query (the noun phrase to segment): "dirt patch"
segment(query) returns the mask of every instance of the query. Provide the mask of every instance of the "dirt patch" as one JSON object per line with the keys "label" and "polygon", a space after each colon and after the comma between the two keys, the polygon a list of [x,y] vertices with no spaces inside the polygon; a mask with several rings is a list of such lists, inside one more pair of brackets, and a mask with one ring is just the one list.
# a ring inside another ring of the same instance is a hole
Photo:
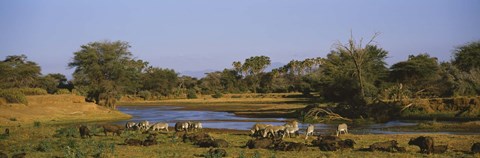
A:
{"label": "dirt patch", "polygon": [[0,125],[5,126],[10,126],[28,124],[33,124],[33,122],[38,122],[52,124],[71,122],[85,122],[96,121],[119,120],[132,118],[130,117],[132,116],[91,103],[85,102],[83,96],[69,95],[40,95],[38,96],[26,96],[30,105],[16,104],[6,104],[0,106]]}

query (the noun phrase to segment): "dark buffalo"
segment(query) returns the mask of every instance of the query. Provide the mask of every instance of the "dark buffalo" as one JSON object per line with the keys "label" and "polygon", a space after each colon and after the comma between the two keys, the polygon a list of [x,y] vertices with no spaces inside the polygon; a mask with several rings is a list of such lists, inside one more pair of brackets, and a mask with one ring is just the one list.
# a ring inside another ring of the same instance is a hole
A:
{"label": "dark buffalo", "polygon": [[447,151],[448,147],[448,145],[436,145],[438,146],[434,146],[433,149],[433,153],[438,154],[445,153]]}
{"label": "dark buffalo", "polygon": [[88,127],[84,125],[81,125],[79,128],[80,135],[82,138],[86,138],[88,136],[90,139],[91,137],[90,131]]}
{"label": "dark buffalo", "polygon": [[13,158],[25,158],[26,154],[26,153],[23,152],[23,153],[16,154],[11,157]]}
{"label": "dark buffalo", "polygon": [[268,149],[275,146],[275,144],[277,144],[281,142],[281,139],[263,138],[258,138],[260,139],[250,140],[248,141],[246,145],[249,149],[260,149],[258,148]]}
{"label": "dark buffalo", "polygon": [[[227,153],[225,149],[213,149],[213,148],[211,149],[206,153],[212,157],[223,157],[227,156]],[[208,157],[206,156],[204,155],[204,157]]]}
{"label": "dark buffalo", "polygon": [[184,143],[188,142],[192,142],[194,143],[200,141],[200,140],[209,139],[213,140],[213,137],[212,137],[206,133],[193,133],[189,134],[185,133],[182,138],[182,139]]}
{"label": "dark buffalo", "polygon": [[428,137],[420,136],[421,137],[413,138],[407,143],[410,145],[415,145],[419,147],[420,148],[420,152],[423,153],[429,154],[433,152],[434,146],[434,141],[432,137]]}
{"label": "dark buffalo", "polygon": [[9,135],[10,131],[7,127],[4,132],[5,135]]}
{"label": "dark buffalo", "polygon": [[398,142],[394,140],[389,140],[391,141],[379,142],[375,143],[369,146],[370,151],[377,151],[394,152],[398,152],[398,151],[402,152],[403,150],[398,147]]}
{"label": "dark buffalo", "polygon": [[8,155],[4,153],[0,152],[0,158],[8,158]]}
{"label": "dark buffalo", "polygon": [[277,144],[276,143],[274,148],[275,150],[286,151],[305,151],[307,150],[307,146],[303,143],[287,142],[281,142]]}
{"label": "dark buffalo", "polygon": [[127,139],[123,142],[125,142],[125,144],[133,146],[139,146],[143,145],[143,141],[136,139]]}
{"label": "dark buffalo", "polygon": [[115,125],[103,125],[102,128],[103,126],[105,136],[107,136],[107,133],[110,132],[114,135],[116,134],[117,136],[121,136],[120,135],[123,131],[123,127]]}
{"label": "dark buffalo", "polygon": [[340,148],[345,149],[347,148],[354,149],[354,144],[356,144],[355,141],[354,141],[351,139],[345,139],[347,140],[339,141],[338,144],[340,147]]}
{"label": "dark buffalo", "polygon": [[471,148],[471,152],[474,153],[480,153],[480,142],[476,142],[478,143],[474,143]]}

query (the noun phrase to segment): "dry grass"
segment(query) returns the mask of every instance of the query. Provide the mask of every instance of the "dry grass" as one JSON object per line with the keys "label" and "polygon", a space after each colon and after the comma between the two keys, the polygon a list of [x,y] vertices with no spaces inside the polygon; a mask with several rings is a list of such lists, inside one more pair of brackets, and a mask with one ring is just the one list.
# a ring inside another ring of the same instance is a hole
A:
{"label": "dry grass", "polygon": [[116,120],[127,119],[131,117],[129,115],[102,107],[92,103],[86,103],[83,97],[74,95],[40,95],[36,96],[27,96],[30,105],[16,104],[8,104],[0,106],[0,126],[11,126],[29,124],[33,124],[34,121],[38,121],[47,124],[55,124],[73,122],[84,122],[99,121]]}
{"label": "dry grass", "polygon": [[[179,139],[175,139],[172,132],[160,134],[157,138],[160,144],[148,147],[131,146],[121,145],[126,138],[130,138],[145,139],[148,135],[137,132],[127,132],[119,136],[104,136],[100,134],[89,139],[80,139],[76,132],[76,138],[56,137],[53,136],[59,128],[76,128],[75,125],[68,126],[62,125],[36,127],[31,126],[15,127],[11,127],[11,135],[5,139],[0,141],[0,151],[11,155],[23,151],[30,157],[67,157],[72,154],[76,153],[87,157],[91,157],[96,154],[100,154],[101,157],[194,157],[194,154],[204,154],[209,148],[200,148],[190,143],[184,143]],[[239,157],[243,155],[246,157],[255,157],[255,155],[263,157],[284,157],[288,158],[295,157],[302,157],[304,158],[317,157],[422,157],[427,156],[422,154],[418,153],[419,149],[415,146],[408,146],[409,139],[420,135],[416,134],[402,135],[342,135],[342,139],[352,139],[356,141],[356,149],[368,147],[371,143],[389,140],[398,140],[399,146],[406,147],[407,153],[367,152],[353,150],[349,150],[330,152],[321,151],[315,147],[309,147],[308,151],[294,152],[277,151],[262,149],[252,149],[242,148],[246,143],[251,138],[241,131],[237,132],[217,130],[207,130],[215,139],[224,139],[232,145],[225,150],[228,152],[229,157]],[[480,135],[449,135],[427,134],[434,138],[437,145],[449,145],[449,150],[444,154],[430,155],[427,157],[479,157],[480,155],[472,155],[467,152],[473,143],[480,141]],[[296,138],[286,138],[286,141],[301,142],[305,142],[302,135]],[[94,131],[99,131],[99,128],[93,129],[96,126],[92,124],[88,126]],[[46,151],[38,150],[39,145],[47,150]],[[311,137],[307,142],[308,145],[314,138]]]}
{"label": "dry grass", "polygon": [[301,94],[293,93],[279,93],[277,94],[226,94],[221,98],[212,98],[208,96],[202,96],[196,99],[174,99],[154,101],[140,101],[120,102],[120,105],[135,106],[180,106],[187,110],[200,110],[223,111],[245,113],[255,112],[276,111],[280,111],[284,112],[286,111],[299,109],[304,107],[312,102],[311,98],[305,98],[297,97]]}

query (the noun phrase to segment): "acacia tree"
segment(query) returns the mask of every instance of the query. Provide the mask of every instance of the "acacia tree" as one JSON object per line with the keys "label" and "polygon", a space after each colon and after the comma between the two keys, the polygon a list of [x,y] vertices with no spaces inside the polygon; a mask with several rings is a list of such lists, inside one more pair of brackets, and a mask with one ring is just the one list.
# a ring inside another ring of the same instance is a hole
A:
{"label": "acacia tree", "polygon": [[390,79],[395,82],[405,84],[406,88],[413,92],[420,92],[424,91],[430,93],[434,92],[431,90],[436,88],[435,84],[440,78],[439,74],[440,66],[437,61],[437,58],[431,57],[427,54],[421,54],[417,55],[410,55],[408,60],[399,62],[391,66]]}
{"label": "acacia tree", "polygon": [[[338,42],[336,50],[342,53],[345,53],[350,56],[351,60],[352,60],[355,67],[355,72],[356,70],[355,77],[356,77],[360,87],[360,95],[365,101],[365,97],[364,70],[364,65],[368,63],[369,61],[369,51],[362,45],[363,39],[362,39],[357,43],[353,37],[351,34],[351,38],[349,40],[347,44],[343,44],[339,42]],[[370,40],[365,46],[367,46],[371,45],[374,40],[379,34],[380,33],[375,33]]]}
{"label": "acacia tree", "polygon": [[5,60],[0,62],[0,77],[0,88],[14,88],[31,87],[35,87],[37,81],[41,74],[41,70],[40,66],[36,63],[32,61],[27,61],[27,56],[22,54],[23,55],[17,55],[7,56]]}
{"label": "acacia tree", "polygon": [[475,41],[477,42],[472,42],[465,45],[459,47],[454,51],[453,56],[452,64],[459,68],[461,70],[467,72],[473,69],[480,69],[480,41]]}
{"label": "acacia tree", "polygon": [[[249,79],[251,80],[251,89],[252,87],[254,93],[256,93],[260,82],[260,75],[266,68],[268,66],[271,64],[270,58],[267,56],[254,56],[245,60],[244,64],[241,66],[241,70],[247,72],[248,72]],[[234,62],[234,66],[237,68],[240,63],[238,62]]]}
{"label": "acacia tree", "polygon": [[154,67],[148,67],[143,75],[143,85],[142,90],[147,90],[154,93],[154,95],[158,97],[158,95],[167,96],[171,94],[174,90],[174,88],[176,88],[178,80],[178,74],[172,69],[165,69]]}
{"label": "acacia tree", "polygon": [[71,68],[75,68],[73,75],[74,79],[74,83],[79,90],[83,91],[88,98],[94,100],[97,104],[106,106],[115,109],[116,97],[128,89],[138,89],[141,85],[139,79],[141,71],[145,68],[148,63],[133,58],[132,53],[128,50],[130,46],[127,42],[119,41],[112,42],[108,41],[103,41],[101,42],[94,42],[82,45],[80,51],[74,52],[74,56],[72,60],[68,65]]}

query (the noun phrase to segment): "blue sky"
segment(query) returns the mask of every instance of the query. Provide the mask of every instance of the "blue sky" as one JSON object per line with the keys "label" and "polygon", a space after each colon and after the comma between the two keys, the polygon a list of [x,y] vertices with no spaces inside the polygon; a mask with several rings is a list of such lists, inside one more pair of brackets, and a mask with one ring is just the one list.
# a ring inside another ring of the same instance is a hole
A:
{"label": "blue sky", "polygon": [[74,71],[67,69],[67,64],[81,45],[94,41],[111,40],[120,40],[129,42],[132,46],[131,50],[135,57],[148,61],[154,66],[174,69],[178,72],[208,70],[220,70],[224,68],[230,68],[233,61],[241,61],[254,55],[265,55],[270,57],[273,62],[287,63],[293,59],[301,60],[312,57],[325,57],[337,41],[346,42],[350,36],[350,30],[356,38],[369,38],[376,32],[382,33],[376,40],[377,44],[389,52],[387,62],[391,64],[405,60],[409,54],[427,53],[444,61],[450,60],[452,52],[456,46],[480,39],[480,1],[476,0],[367,0],[363,1],[353,0],[335,0],[330,1],[312,0],[241,0],[237,1],[219,0],[171,0],[159,1],[85,0],[79,1],[43,0],[0,0],[0,60],[9,55],[26,54],[29,59],[40,64],[43,73],[63,73],[69,76]]}

